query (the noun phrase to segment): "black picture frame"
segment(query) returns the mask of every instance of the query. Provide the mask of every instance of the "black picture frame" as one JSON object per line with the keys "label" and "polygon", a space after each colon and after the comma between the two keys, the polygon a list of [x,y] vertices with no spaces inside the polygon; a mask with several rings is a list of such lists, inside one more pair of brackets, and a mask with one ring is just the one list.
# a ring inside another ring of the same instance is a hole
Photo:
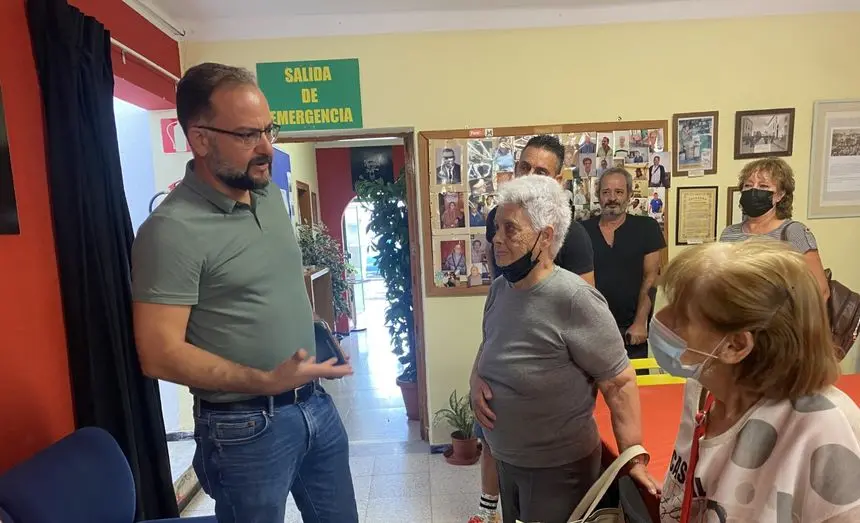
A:
{"label": "black picture frame", "polygon": [[[719,186],[692,186],[688,187],[678,187],[676,194],[675,231],[675,245],[693,245],[717,241],[718,216],[719,198]],[[681,208],[684,201],[684,194],[688,192],[699,191],[703,191],[708,190],[713,192],[713,212],[711,217],[713,224],[710,238],[702,238],[695,242],[690,242],[689,239],[682,241],[680,237],[681,229],[680,225],[681,215]]]}
{"label": "black picture frame", "polygon": [[[785,157],[792,156],[793,152],[795,108],[779,108],[777,109],[749,110],[736,112],[735,121],[734,146],[734,159],[752,159],[768,157]],[[784,116],[788,117],[787,132],[782,134],[787,137],[786,143],[781,150],[756,152],[743,150],[744,146],[750,147],[754,143],[750,141],[771,140],[770,145],[781,139],[779,135],[779,124],[776,125],[776,132],[773,136],[760,134],[752,136],[745,136],[744,130],[747,124],[751,124],[749,117],[767,117],[769,116],[775,117]]]}
{"label": "black picture frame", "polygon": [[20,228],[12,172],[11,159],[5,114],[3,103],[2,88],[0,88],[0,234],[7,235],[20,235]]}
{"label": "black picture frame", "polygon": [[[672,173],[673,177],[678,176],[689,176],[689,172],[702,171],[706,175],[711,175],[716,174],[718,169],[719,131],[719,111],[706,111],[702,112],[677,113],[673,115],[672,126]],[[711,156],[711,164],[710,168],[699,168],[691,169],[689,165],[684,165],[680,160],[680,154],[683,148],[682,146],[679,127],[682,120],[706,120],[711,119],[710,134],[700,135],[698,136],[710,136],[710,147],[706,148]]]}

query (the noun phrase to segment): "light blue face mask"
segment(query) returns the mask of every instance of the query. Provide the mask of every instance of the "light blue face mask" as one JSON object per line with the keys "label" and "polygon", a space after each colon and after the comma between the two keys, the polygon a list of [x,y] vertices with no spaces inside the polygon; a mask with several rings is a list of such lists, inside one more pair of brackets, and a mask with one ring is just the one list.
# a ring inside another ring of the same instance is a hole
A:
{"label": "light blue face mask", "polygon": [[703,369],[704,362],[688,365],[681,362],[681,356],[686,350],[714,359],[714,354],[723,343],[727,336],[718,342],[710,354],[701,352],[688,347],[686,341],[675,333],[658,319],[654,316],[650,323],[648,338],[649,345],[659,366],[669,374],[676,377],[699,380]]}

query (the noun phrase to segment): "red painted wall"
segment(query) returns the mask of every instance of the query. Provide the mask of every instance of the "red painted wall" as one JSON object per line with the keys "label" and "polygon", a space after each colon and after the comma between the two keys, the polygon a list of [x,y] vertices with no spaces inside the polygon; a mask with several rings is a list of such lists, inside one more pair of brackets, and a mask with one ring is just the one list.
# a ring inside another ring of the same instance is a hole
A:
{"label": "red painted wall", "polygon": [[[40,90],[30,43],[24,0],[0,0],[0,63],[0,86],[2,90],[21,233],[15,236],[0,236],[0,388],[0,458],[0,473],[75,430],[64,326],[49,201]],[[72,4],[106,25],[114,37],[178,76],[180,72],[178,44],[119,0],[70,0]],[[147,108],[168,108],[175,106],[175,89],[171,81],[129,58],[124,65],[121,56],[114,52],[114,73],[119,79],[117,96]]]}
{"label": "red painted wall", "polygon": [[0,74],[6,120],[21,232],[18,236],[0,236],[0,371],[0,471],[5,470],[74,430],[65,336],[49,204],[40,93],[25,15],[24,0],[0,1]]}
{"label": "red painted wall", "polygon": [[[345,208],[356,196],[352,186],[350,158],[350,148],[316,149],[318,186],[320,206],[320,217],[334,239],[344,246],[342,223]],[[405,163],[405,150],[403,146],[393,146],[392,162],[396,178]],[[346,318],[342,318],[337,322],[336,330],[341,333],[350,331]]]}
{"label": "red painted wall", "polygon": [[[352,187],[350,159],[350,148],[316,149],[317,167],[321,219],[328,228],[333,237],[343,246],[342,229],[343,214],[346,207],[356,195]],[[393,146],[392,157],[394,172],[396,178],[405,164],[405,150],[403,146]]]}
{"label": "red painted wall", "polygon": [[[320,211],[320,217],[334,239],[343,247],[343,212],[356,195],[352,188],[352,175],[349,160],[349,147],[332,149],[317,149],[317,183],[319,187]],[[397,177],[406,162],[406,151],[402,145],[395,145],[391,154],[391,162],[394,168],[394,176]],[[336,330],[339,332],[349,332],[349,325],[345,317],[337,321]]]}
{"label": "red painted wall", "polygon": [[[69,3],[89,15],[94,17],[110,31],[112,37],[141,54],[178,77],[181,73],[178,43],[144,18],[121,0],[69,0]],[[121,52],[114,47],[112,53],[114,73],[117,79],[114,95],[128,102],[150,110],[169,109],[175,107],[175,86],[172,80],[153,70],[128,54],[124,60]]]}

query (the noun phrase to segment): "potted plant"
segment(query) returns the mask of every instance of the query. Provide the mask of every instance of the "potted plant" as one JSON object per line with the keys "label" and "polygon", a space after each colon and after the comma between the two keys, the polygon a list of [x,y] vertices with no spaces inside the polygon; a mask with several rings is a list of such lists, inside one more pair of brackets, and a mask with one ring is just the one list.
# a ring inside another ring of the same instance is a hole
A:
{"label": "potted plant", "polygon": [[396,382],[401,389],[408,419],[419,420],[419,404],[417,382],[417,368],[413,349],[415,345],[411,265],[409,245],[408,211],[406,205],[406,194],[405,169],[401,169],[399,178],[392,183],[381,179],[361,179],[356,184],[355,190],[359,200],[371,214],[368,229],[376,238],[372,246],[377,252],[377,267],[387,286],[386,298],[389,303],[385,313],[385,322],[390,335],[394,353],[404,367]]}
{"label": "potted plant", "polygon": [[[329,233],[326,226],[322,224],[307,225],[303,224],[297,226],[298,241],[302,254],[304,267],[310,266],[329,269],[331,275],[335,317],[339,319],[342,315],[351,316],[350,307],[350,296],[351,288],[348,282],[348,277],[356,271],[346,261],[342,250],[339,244]],[[336,327],[332,325],[332,330]]]}
{"label": "potted plant", "polygon": [[434,415],[434,425],[443,421],[455,430],[451,433],[452,443],[451,449],[444,453],[446,460],[450,463],[456,465],[472,465],[478,461],[480,454],[478,443],[473,431],[475,418],[471,408],[468,396],[459,397],[455,389],[449,397],[448,407],[437,411]]}

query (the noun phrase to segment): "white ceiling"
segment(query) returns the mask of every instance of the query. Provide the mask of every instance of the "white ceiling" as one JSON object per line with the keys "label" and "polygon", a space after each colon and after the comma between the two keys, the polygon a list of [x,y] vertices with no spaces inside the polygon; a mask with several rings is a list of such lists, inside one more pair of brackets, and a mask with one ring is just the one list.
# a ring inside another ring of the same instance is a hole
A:
{"label": "white ceiling", "polygon": [[860,0],[123,0],[170,34],[169,25],[178,28],[183,35],[172,35],[179,39],[205,41],[272,38],[467,30],[554,27],[665,20],[743,17],[784,14],[860,11]]}
{"label": "white ceiling", "polygon": [[241,0],[148,0],[167,15],[178,19],[225,18],[248,15],[253,12],[259,15],[276,16],[335,15],[403,12],[492,10],[531,8],[529,9],[592,7],[596,5],[635,4],[654,3],[658,0]]}

